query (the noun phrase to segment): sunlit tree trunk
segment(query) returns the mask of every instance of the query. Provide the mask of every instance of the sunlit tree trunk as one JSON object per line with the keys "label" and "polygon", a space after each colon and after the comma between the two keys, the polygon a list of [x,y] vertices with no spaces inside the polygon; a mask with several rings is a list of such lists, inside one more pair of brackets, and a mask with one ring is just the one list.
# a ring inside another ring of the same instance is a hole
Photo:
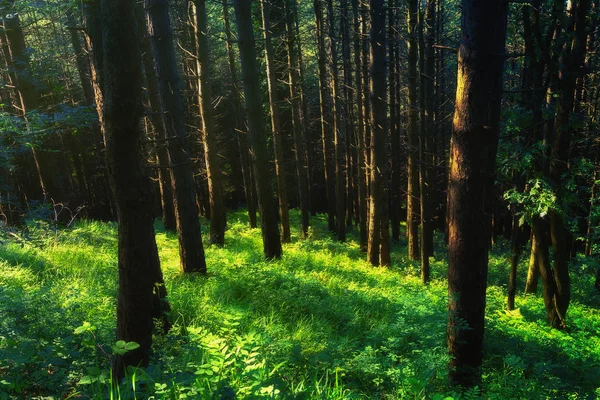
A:
{"label": "sunlit tree trunk", "polygon": [[282,253],[281,244],[277,223],[275,203],[270,183],[271,178],[269,173],[265,130],[262,107],[259,76],[255,50],[255,43],[253,30],[251,8],[252,0],[238,0],[234,2],[238,33],[238,37],[248,119],[248,137],[252,152],[252,159],[260,212],[264,254],[266,258],[280,258]]}
{"label": "sunlit tree trunk", "polygon": [[458,53],[458,78],[451,148],[451,163],[448,194],[449,232],[449,265],[448,269],[449,301],[448,343],[450,358],[450,378],[452,383],[468,387],[477,385],[481,379],[481,372],[488,263],[488,248],[493,197],[494,171],[499,132],[508,3],[502,0],[462,0],[462,36]]}
{"label": "sunlit tree trunk", "polygon": [[226,215],[223,197],[223,180],[219,158],[219,146],[212,102],[212,93],[210,81],[210,63],[207,36],[207,21],[205,0],[193,0],[192,11],[196,18],[194,28],[196,47],[199,95],[200,112],[202,119],[202,134],[207,175],[211,219],[210,220],[210,243],[223,246],[226,226]]}

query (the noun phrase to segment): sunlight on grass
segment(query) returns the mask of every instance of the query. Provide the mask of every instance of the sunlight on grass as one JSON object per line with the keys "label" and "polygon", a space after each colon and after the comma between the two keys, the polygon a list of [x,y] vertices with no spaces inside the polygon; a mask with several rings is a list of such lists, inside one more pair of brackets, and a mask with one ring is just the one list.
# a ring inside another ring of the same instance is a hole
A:
{"label": "sunlight on grass", "polygon": [[[424,288],[418,276],[418,263],[406,261],[405,241],[393,245],[393,268],[374,268],[368,265],[356,241],[356,232],[350,232],[348,243],[335,242],[327,231],[324,216],[313,217],[310,241],[297,240],[299,232],[293,229],[294,243],[284,245],[284,256],[280,261],[263,261],[260,229],[249,229],[244,212],[230,213],[225,247],[206,247],[208,277],[180,274],[177,237],[156,224],[156,238],[172,311],[173,330],[166,336],[156,336],[151,366],[145,371],[135,371],[136,388],[141,398],[152,394],[157,398],[257,397],[272,398],[428,398],[461,397],[448,389],[446,368],[448,360],[445,347],[447,294],[445,257],[442,237],[436,237],[436,259],[432,259],[432,282]],[[104,398],[111,391],[108,374],[114,336],[117,278],[115,224],[81,221],[44,247],[4,244],[0,249],[0,396],[29,397],[47,395]],[[582,260],[573,282],[577,287],[569,314],[571,333],[559,332],[546,327],[542,298],[530,295],[517,297],[518,312],[505,313],[507,254],[502,244],[491,252],[484,371],[483,398],[591,398],[600,385],[600,313]],[[131,379],[121,385],[119,397],[126,398],[134,392]],[[518,277],[522,285],[526,271],[525,259]],[[292,211],[292,221],[298,221],[298,211]],[[207,235],[208,223],[202,222],[203,233]]]}

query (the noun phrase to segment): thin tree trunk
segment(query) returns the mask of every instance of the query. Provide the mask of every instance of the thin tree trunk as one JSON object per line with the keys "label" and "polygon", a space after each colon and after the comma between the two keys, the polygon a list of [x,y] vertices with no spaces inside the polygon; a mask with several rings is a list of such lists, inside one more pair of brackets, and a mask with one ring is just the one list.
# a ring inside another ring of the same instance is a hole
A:
{"label": "thin tree trunk", "polygon": [[359,0],[352,0],[353,20],[354,29],[353,33],[354,37],[354,62],[356,67],[355,84],[355,101],[357,105],[357,133],[355,143],[357,150],[358,178],[358,186],[359,230],[360,244],[361,250],[366,251],[368,246],[367,213],[367,190],[366,183],[367,177],[365,163],[365,151],[364,147],[365,141],[365,120],[363,117],[363,103],[362,64],[359,11]]}
{"label": "thin tree trunk", "polygon": [[390,199],[390,219],[392,234],[392,238],[395,242],[399,241],[400,235],[400,171],[401,164],[400,155],[400,128],[399,109],[398,105],[399,101],[397,97],[399,84],[398,77],[398,70],[400,67],[397,61],[397,43],[398,39],[396,21],[396,11],[398,7],[398,0],[388,0],[388,15],[389,65],[389,98],[390,132],[391,156],[391,176]]}
{"label": "thin tree trunk", "polygon": [[508,287],[507,310],[514,310],[515,306],[515,299],[517,288],[517,272],[518,264],[521,252],[521,242],[522,229],[519,225],[519,217],[514,214],[512,224],[511,252],[509,280]]}
{"label": "thin tree trunk", "polygon": [[335,170],[333,158],[332,120],[330,111],[331,107],[331,103],[330,94],[328,89],[327,70],[327,57],[325,45],[325,36],[323,12],[323,0],[314,0],[315,24],[316,27],[315,34],[317,40],[319,83],[321,131],[323,150],[325,183],[326,188],[328,223],[328,229],[335,232],[335,217],[336,209],[335,204],[336,200],[334,171]]}
{"label": "thin tree trunk", "polygon": [[525,288],[525,293],[532,294],[536,294],[539,278],[539,267],[537,262],[538,258],[539,246],[538,239],[534,233],[533,229],[532,229],[530,238],[531,244],[530,256],[527,276]]}
{"label": "thin tree trunk", "polygon": [[268,169],[268,164],[265,129],[264,125],[262,107],[259,76],[256,58],[251,9],[252,0],[238,0],[234,3],[238,30],[238,37],[248,119],[248,137],[252,152],[252,157],[261,221],[264,254],[267,259],[280,258],[282,253],[280,237],[278,232],[275,202],[270,185],[270,177]]}
{"label": "thin tree trunk", "polygon": [[304,240],[308,237],[309,218],[309,198],[308,177],[307,168],[305,162],[307,158],[303,122],[303,110],[300,93],[299,68],[298,51],[295,21],[296,9],[296,0],[287,0],[286,7],[286,33],[288,56],[289,85],[292,108],[294,140],[295,149],[296,171],[298,182],[298,190],[300,203],[302,236]]}
{"label": "thin tree trunk", "polygon": [[202,134],[207,175],[211,219],[210,224],[210,243],[223,247],[226,225],[226,215],[223,197],[223,181],[219,159],[217,131],[214,116],[214,111],[212,103],[212,92],[210,82],[210,62],[207,35],[207,21],[205,0],[193,0],[192,11],[196,18],[194,27],[196,43],[198,81],[200,113],[203,125]]}
{"label": "thin tree trunk", "polygon": [[448,342],[450,357],[450,379],[453,384],[470,387],[478,384],[481,380],[481,372],[488,263],[488,249],[495,163],[499,132],[508,3],[502,0],[462,0],[462,37],[458,53],[458,79],[451,149],[452,160],[448,193],[449,235],[449,265],[448,269],[449,299]]}
{"label": "thin tree trunk", "polygon": [[345,241],[346,237],[345,210],[345,181],[344,170],[345,148],[345,123],[342,121],[345,107],[343,99],[340,92],[337,48],[335,37],[335,20],[333,6],[333,0],[327,0],[327,8],[329,40],[331,83],[334,141],[335,163],[335,184],[336,232],[338,240]]}

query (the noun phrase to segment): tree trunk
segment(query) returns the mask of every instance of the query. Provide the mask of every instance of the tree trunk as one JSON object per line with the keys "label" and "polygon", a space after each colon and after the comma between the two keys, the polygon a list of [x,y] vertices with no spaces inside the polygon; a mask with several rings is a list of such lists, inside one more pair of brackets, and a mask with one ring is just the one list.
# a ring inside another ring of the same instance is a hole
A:
{"label": "tree trunk", "polygon": [[538,252],[540,251],[538,239],[535,235],[532,228],[531,235],[531,246],[529,263],[526,284],[524,293],[534,294],[537,292],[537,288],[539,279],[539,267],[537,263],[538,257]]}
{"label": "tree trunk", "polygon": [[223,19],[225,28],[226,44],[230,77],[231,77],[233,96],[232,102],[233,112],[235,116],[235,135],[237,138],[244,189],[245,196],[248,209],[249,221],[250,228],[256,228],[257,224],[256,215],[256,199],[254,195],[252,176],[252,169],[250,159],[250,154],[243,115],[244,111],[241,102],[241,91],[238,80],[238,71],[236,63],[235,56],[232,46],[233,40],[230,26],[229,11],[229,7],[227,0],[223,0]]}
{"label": "tree trunk", "polygon": [[[433,187],[432,183],[433,153],[432,141],[434,125],[433,115],[434,107],[434,52],[433,47],[436,0],[428,0],[426,5],[424,27],[422,20],[420,30],[421,34],[425,33],[425,38],[422,42],[421,53],[423,69],[421,73],[422,93],[422,100],[423,107],[422,111],[421,132],[419,140],[420,155],[419,172],[421,221],[421,276],[423,283],[428,283],[430,278],[430,267],[429,258],[433,253],[433,234],[432,207]],[[422,32],[425,27],[427,32]]]}
{"label": "tree trunk", "polygon": [[371,98],[371,123],[372,127],[371,144],[372,149],[371,172],[371,199],[368,248],[367,252],[368,260],[372,265],[390,266],[388,207],[386,172],[387,167],[386,152],[387,131],[386,76],[385,61],[386,57],[385,28],[385,13],[384,0],[370,0],[371,12]]}
{"label": "tree trunk", "polygon": [[272,29],[270,21],[270,10],[271,6],[269,2],[265,0],[261,0],[262,18],[265,46],[265,58],[267,79],[269,96],[269,101],[274,150],[278,200],[279,204],[279,213],[281,225],[281,241],[288,244],[291,240],[290,235],[289,214],[285,178],[284,159],[281,129],[278,88],[274,65],[274,53],[271,39],[272,35]]}
{"label": "tree trunk", "polygon": [[287,0],[286,7],[286,38],[288,54],[289,85],[292,108],[294,140],[296,167],[296,173],[298,181],[298,188],[301,216],[301,228],[303,240],[308,237],[309,218],[309,198],[308,177],[307,168],[305,162],[307,158],[303,122],[303,110],[300,93],[298,49],[295,23],[296,7],[296,0]]}
{"label": "tree trunk", "polygon": [[448,271],[449,297],[448,343],[450,356],[450,379],[453,384],[470,387],[480,384],[488,265],[488,248],[493,197],[494,170],[498,141],[508,3],[502,0],[462,0],[462,37],[458,53],[458,79],[451,149],[452,158],[448,194],[449,234],[449,267]]}
{"label": "tree trunk", "polygon": [[209,195],[211,220],[210,221],[210,243],[223,247],[226,224],[226,215],[223,197],[223,181],[219,159],[219,146],[212,102],[212,92],[210,82],[210,65],[207,35],[207,21],[205,0],[193,0],[192,12],[196,18],[196,24],[194,25],[196,44],[199,96],[200,112],[203,123],[202,136],[204,144],[204,149]]}
{"label": "tree trunk", "polygon": [[[556,196],[558,204],[562,204],[565,195],[564,190],[560,186],[564,175],[568,172],[569,153],[571,142],[572,127],[570,123],[570,116],[573,109],[576,81],[580,68],[583,67],[585,56],[585,47],[587,34],[585,21],[589,8],[590,0],[578,0],[570,3],[571,7],[570,14],[573,21],[568,24],[575,32],[573,41],[566,44],[560,58],[561,71],[559,75],[559,94],[557,112],[555,122],[554,139],[550,169],[550,177],[557,190]],[[557,328],[565,328],[565,319],[567,310],[569,306],[571,292],[568,266],[570,254],[568,240],[569,233],[562,215],[552,209],[549,214],[550,218],[550,226],[554,265],[553,272],[557,291],[555,301],[560,323],[555,319],[552,325]]]}
{"label": "tree trunk", "polygon": [[362,66],[359,9],[359,0],[352,0],[353,22],[354,29],[353,33],[354,37],[354,60],[356,68],[355,81],[355,101],[357,105],[357,132],[355,141],[355,145],[357,150],[358,178],[358,183],[357,187],[358,195],[359,221],[359,227],[360,247],[362,251],[367,251],[368,241],[367,218],[368,220],[367,207],[367,189],[366,185],[367,177],[365,165],[365,136],[365,121],[362,108],[363,102]]}
{"label": "tree trunk", "polygon": [[186,134],[181,91],[181,79],[177,69],[176,58],[170,21],[167,0],[145,0],[148,24],[148,31],[155,63],[161,97],[161,110],[164,116],[168,143],[169,162],[174,199],[175,213],[179,242],[180,266],[183,273],[195,272],[206,273],[206,265],[202,241],[198,211],[196,204],[196,194],[189,153],[189,145]]}
{"label": "tree trunk", "polygon": [[398,71],[400,66],[397,60],[397,43],[398,39],[396,21],[396,11],[398,8],[398,0],[388,0],[388,22],[389,60],[389,106],[391,157],[390,215],[392,238],[397,243],[400,237],[400,207],[401,203],[400,192],[400,170],[401,166],[400,127],[399,109],[398,86],[400,85]]}
{"label": "tree trunk", "polygon": [[510,268],[508,288],[507,309],[510,310],[514,310],[515,306],[515,299],[517,287],[517,272],[518,264],[521,252],[521,242],[522,229],[519,225],[519,217],[513,214],[512,230],[511,247]]}
{"label": "tree trunk", "polygon": [[334,141],[335,163],[335,196],[336,200],[335,204],[336,214],[336,232],[338,240],[345,241],[346,237],[345,210],[345,181],[344,170],[345,148],[345,125],[342,120],[345,106],[339,87],[339,78],[337,48],[335,40],[335,20],[333,6],[333,0],[327,0],[327,11],[328,21],[330,62],[332,103]]}
{"label": "tree trunk", "polygon": [[420,218],[419,176],[418,171],[419,166],[418,161],[419,150],[418,141],[418,127],[417,123],[418,113],[417,88],[417,62],[418,58],[417,47],[417,30],[418,0],[409,0],[408,4],[409,8],[408,17],[408,125],[408,149],[407,172],[408,176],[407,195],[407,216],[406,220],[408,245],[408,255],[411,260],[416,260],[419,256],[419,241],[418,226]]}
{"label": "tree trunk", "polygon": [[278,230],[275,203],[271,189],[267,155],[266,138],[263,117],[258,67],[256,59],[255,46],[251,10],[252,0],[238,0],[234,3],[238,30],[238,37],[248,119],[248,137],[252,152],[252,158],[260,213],[264,255],[268,259],[281,257],[282,249]]}
{"label": "tree trunk", "polygon": [[154,145],[158,166],[157,170],[161,204],[162,218],[163,224],[166,230],[171,231],[176,231],[177,227],[174,205],[171,177],[169,169],[169,160],[167,136],[165,121],[164,116],[161,110],[161,102],[159,90],[159,84],[156,72],[154,59],[149,41],[145,38],[147,34],[146,17],[143,5],[137,4],[135,10],[139,10],[138,21],[138,28],[141,32],[140,36],[145,39],[140,41],[141,56],[146,79],[147,93],[149,105],[149,119],[154,129]]}
{"label": "tree trunk", "polygon": [[330,94],[328,89],[327,70],[327,57],[325,45],[325,36],[323,12],[323,0],[314,0],[315,23],[316,27],[315,34],[317,42],[319,81],[321,130],[323,150],[325,183],[326,188],[328,223],[328,228],[331,232],[335,230],[336,197],[335,188],[334,163],[333,158],[332,120],[330,111],[331,103]]}
{"label": "tree trunk", "polygon": [[106,161],[113,195],[117,210],[119,231],[118,254],[119,283],[117,313],[117,340],[139,343],[140,347],[116,358],[112,371],[118,380],[123,377],[127,366],[147,366],[152,339],[153,316],[159,314],[155,308],[160,302],[155,301],[155,291],[158,287],[165,294],[153,227],[153,206],[150,182],[144,171],[140,142],[142,135],[139,124],[143,114],[141,84],[142,75],[133,5],[128,2],[101,0],[101,16],[103,36],[102,48],[103,58],[115,61],[104,66],[104,105],[103,112],[107,142]]}

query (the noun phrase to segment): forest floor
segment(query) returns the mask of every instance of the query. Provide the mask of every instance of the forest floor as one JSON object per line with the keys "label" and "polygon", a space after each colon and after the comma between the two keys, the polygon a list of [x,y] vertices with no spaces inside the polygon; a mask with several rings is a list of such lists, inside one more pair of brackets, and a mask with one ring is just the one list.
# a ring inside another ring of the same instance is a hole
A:
{"label": "forest floor", "polygon": [[[448,354],[445,345],[447,314],[446,251],[441,237],[437,238],[430,285],[421,285],[417,263],[407,260],[405,240],[392,245],[392,268],[369,267],[358,245],[354,230],[346,243],[335,242],[327,231],[324,216],[313,217],[309,240],[300,240],[296,229],[280,261],[265,262],[263,258],[260,229],[249,229],[244,212],[230,213],[225,248],[206,247],[209,277],[181,275],[179,269],[177,237],[157,224],[157,241],[172,311],[173,328],[167,336],[155,335],[151,365],[145,370],[132,368],[126,382],[111,390],[109,363],[115,349],[117,266],[116,224],[80,221],[69,229],[53,230],[46,226],[32,226],[25,242],[4,241],[0,245],[0,399],[11,398],[98,398],[240,399],[251,398],[339,399],[351,398],[396,399],[449,398],[541,399],[551,398],[600,399],[600,295],[593,290],[592,266],[583,257],[572,264],[573,297],[568,315],[569,332],[554,331],[546,325],[542,294],[522,296],[528,256],[521,260],[516,312],[505,312],[509,247],[502,243],[491,249],[483,378],[481,387],[457,395],[447,385]],[[300,218],[295,210],[290,219],[296,223]]]}

